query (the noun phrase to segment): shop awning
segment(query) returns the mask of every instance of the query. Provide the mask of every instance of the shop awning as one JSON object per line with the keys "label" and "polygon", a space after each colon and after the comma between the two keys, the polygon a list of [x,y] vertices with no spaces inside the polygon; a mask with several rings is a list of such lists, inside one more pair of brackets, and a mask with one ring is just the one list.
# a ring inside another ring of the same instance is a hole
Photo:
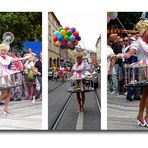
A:
{"label": "shop awning", "polygon": [[107,32],[107,34],[112,34],[113,33],[120,34],[124,33],[133,34],[137,34],[138,32],[139,31],[132,30],[128,30],[114,29],[108,29]]}

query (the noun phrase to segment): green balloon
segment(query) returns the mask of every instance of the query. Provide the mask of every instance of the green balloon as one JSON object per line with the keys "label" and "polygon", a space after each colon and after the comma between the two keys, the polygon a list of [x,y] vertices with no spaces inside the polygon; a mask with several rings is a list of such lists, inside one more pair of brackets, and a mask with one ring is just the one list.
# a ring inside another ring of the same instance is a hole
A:
{"label": "green balloon", "polygon": [[61,27],[58,29],[59,33],[62,29],[63,31],[63,27]]}
{"label": "green balloon", "polygon": [[65,41],[69,41],[69,39],[68,35],[65,35],[64,38]]}
{"label": "green balloon", "polygon": [[67,34],[69,37],[72,35],[72,31],[70,30],[69,31],[68,29]]}

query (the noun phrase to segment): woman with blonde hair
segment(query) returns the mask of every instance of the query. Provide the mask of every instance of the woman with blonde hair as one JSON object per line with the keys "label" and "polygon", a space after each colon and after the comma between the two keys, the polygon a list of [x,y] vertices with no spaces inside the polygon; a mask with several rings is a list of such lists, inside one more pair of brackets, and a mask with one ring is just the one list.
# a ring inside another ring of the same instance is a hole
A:
{"label": "woman with blonde hair", "polygon": [[[136,40],[137,41],[132,42],[131,47],[128,53],[125,53],[124,57],[126,58],[130,58],[133,55],[135,55],[135,50],[137,54],[138,61],[144,60],[148,60],[148,20],[141,20],[137,23],[136,28],[138,29],[140,37]],[[137,124],[141,126],[147,126],[148,128],[148,86],[144,87],[143,88],[142,97],[140,101],[139,110],[137,117]],[[146,108],[146,113],[144,116],[144,111]],[[146,76],[147,78],[147,82],[148,80],[148,75]]]}
{"label": "woman with blonde hair", "polygon": [[8,115],[10,114],[9,110],[10,94],[11,81],[10,80],[10,74],[12,74],[8,68],[8,65],[13,62],[19,61],[20,60],[24,60],[30,57],[28,56],[27,56],[23,58],[14,58],[7,55],[8,52],[10,47],[9,46],[8,44],[2,43],[0,45],[0,74],[1,82],[0,80],[1,86],[1,87],[5,87],[4,88],[3,90],[0,90],[1,91],[0,94],[0,100],[1,102],[4,98],[5,100],[5,106],[3,111],[4,115]]}
{"label": "woman with blonde hair", "polygon": [[[72,69],[72,71],[74,74],[72,78],[73,79],[84,79],[85,77],[85,71],[87,70],[88,64],[84,59],[83,61],[83,53],[79,52],[76,54],[76,60],[77,60]],[[80,93],[80,92],[75,93],[77,94],[77,100],[79,105],[78,112],[84,112],[85,97],[85,93],[83,92]]]}

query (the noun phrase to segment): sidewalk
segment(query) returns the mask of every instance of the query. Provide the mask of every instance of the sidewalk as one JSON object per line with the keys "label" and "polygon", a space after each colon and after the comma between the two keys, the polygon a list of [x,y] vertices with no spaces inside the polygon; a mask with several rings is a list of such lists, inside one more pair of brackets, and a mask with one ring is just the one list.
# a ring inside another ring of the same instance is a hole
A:
{"label": "sidewalk", "polygon": [[42,129],[42,102],[40,101],[36,101],[34,105],[31,100],[23,100],[21,101],[11,101],[10,104],[10,110],[11,114],[8,116],[3,115],[3,112],[2,112],[4,105],[0,105],[0,130],[38,130]]}
{"label": "sidewalk", "polygon": [[135,100],[136,101],[129,102],[126,100],[126,96],[122,95],[117,96],[113,95],[112,95],[108,93],[108,102],[107,109],[108,115],[107,119],[108,125],[108,130],[136,130],[134,131],[141,130],[148,130],[148,128],[146,127],[141,127],[137,125],[136,120],[137,115],[139,107],[139,101]]}

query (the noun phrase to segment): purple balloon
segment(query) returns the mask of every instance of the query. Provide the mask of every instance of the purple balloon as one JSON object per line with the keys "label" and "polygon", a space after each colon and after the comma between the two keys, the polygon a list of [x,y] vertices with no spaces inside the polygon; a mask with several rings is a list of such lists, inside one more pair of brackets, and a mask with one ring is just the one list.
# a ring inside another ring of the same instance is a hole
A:
{"label": "purple balloon", "polygon": [[76,38],[79,42],[81,39],[81,37],[79,36]]}
{"label": "purple balloon", "polygon": [[73,26],[71,29],[72,32],[75,32],[76,30]]}

